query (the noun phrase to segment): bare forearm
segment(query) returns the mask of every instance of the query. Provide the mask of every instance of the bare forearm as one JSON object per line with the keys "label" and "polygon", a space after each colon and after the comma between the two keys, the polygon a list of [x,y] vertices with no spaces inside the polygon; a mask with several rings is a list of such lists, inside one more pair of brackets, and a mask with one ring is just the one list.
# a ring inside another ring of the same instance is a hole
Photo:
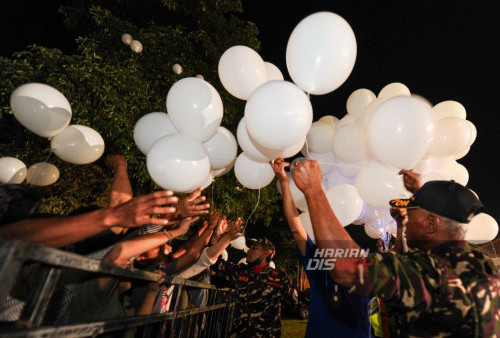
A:
{"label": "bare forearm", "polygon": [[[320,249],[359,249],[359,247],[349,235],[338,220],[330,206],[323,189],[321,188],[312,188],[305,192],[309,211],[317,244]],[[352,285],[354,274],[354,270],[342,270],[332,269],[330,272],[335,281],[343,285],[348,286]]]}
{"label": "bare forearm", "polygon": [[114,174],[113,182],[111,188],[108,205],[112,207],[125,202],[133,198],[133,193],[129,178],[128,176],[126,167],[122,166],[117,169]]}
{"label": "bare forearm", "polygon": [[230,237],[229,236],[225,236],[221,238],[215,243],[215,244],[208,248],[206,252],[208,257],[212,261],[216,260],[229,245],[232,241]]}
{"label": "bare forearm", "polygon": [[290,187],[288,181],[279,180],[282,190],[283,205],[285,216],[292,234],[301,253],[303,257],[306,252],[306,248],[307,234],[302,225],[293,199]]}
{"label": "bare forearm", "polygon": [[136,315],[151,315],[154,307],[154,304],[156,299],[157,291],[153,291],[148,289],[146,293],[143,301],[136,313]]}

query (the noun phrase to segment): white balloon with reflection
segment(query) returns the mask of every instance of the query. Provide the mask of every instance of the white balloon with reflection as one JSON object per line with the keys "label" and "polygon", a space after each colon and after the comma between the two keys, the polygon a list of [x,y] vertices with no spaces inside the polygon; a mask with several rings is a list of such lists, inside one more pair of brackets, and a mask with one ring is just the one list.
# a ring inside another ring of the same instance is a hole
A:
{"label": "white balloon with reflection", "polygon": [[173,125],[167,113],[159,112],[152,112],[141,117],[135,124],[133,137],[136,144],[140,151],[141,151],[145,156],[153,144],[159,139],[164,136],[178,132]]}
{"label": "white balloon with reflection", "polygon": [[82,125],[70,125],[62,132],[51,139],[51,148],[55,155],[67,162],[75,164],[86,164],[91,163],[99,159],[103,154],[105,146],[102,136],[95,129]]}
{"label": "white balloon with reflection", "polygon": [[39,162],[30,166],[27,171],[26,177],[26,181],[31,184],[35,186],[46,186],[50,185],[54,183],[59,179],[60,173],[57,167],[51,163],[45,162]]}
{"label": "white balloon with reflection", "polygon": [[234,167],[234,172],[237,179],[244,187],[251,189],[259,189],[264,187],[268,185],[273,179],[275,175],[273,170],[269,163],[265,162],[257,162],[253,160],[244,152],[237,157]]}
{"label": "white balloon with reflection", "polygon": [[26,178],[27,168],[24,162],[14,157],[0,157],[0,183],[7,184],[19,184],[23,182]]}
{"label": "white balloon with reflection", "polygon": [[498,223],[493,217],[488,214],[484,213],[480,213],[472,218],[470,222],[467,226],[467,231],[465,236],[465,240],[471,243],[476,244],[482,244],[487,243],[495,239],[498,233],[499,229]]}
{"label": "white balloon with reflection", "polygon": [[207,151],[210,161],[211,166],[211,170],[215,170],[222,169],[228,166],[235,160],[237,153],[237,147],[238,147],[236,139],[232,133],[226,128],[221,126],[214,135],[210,139],[203,143],[204,146]]}

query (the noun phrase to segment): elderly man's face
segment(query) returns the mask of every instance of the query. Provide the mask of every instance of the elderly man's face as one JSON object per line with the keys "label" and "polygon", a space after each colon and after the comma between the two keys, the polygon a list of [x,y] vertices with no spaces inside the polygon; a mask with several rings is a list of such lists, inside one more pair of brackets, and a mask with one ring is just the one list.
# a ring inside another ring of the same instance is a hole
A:
{"label": "elderly man's face", "polygon": [[408,209],[407,213],[408,215],[408,220],[406,226],[406,237],[407,243],[410,248],[424,248],[423,244],[428,240],[424,227],[426,218],[430,212],[420,208],[415,209]]}

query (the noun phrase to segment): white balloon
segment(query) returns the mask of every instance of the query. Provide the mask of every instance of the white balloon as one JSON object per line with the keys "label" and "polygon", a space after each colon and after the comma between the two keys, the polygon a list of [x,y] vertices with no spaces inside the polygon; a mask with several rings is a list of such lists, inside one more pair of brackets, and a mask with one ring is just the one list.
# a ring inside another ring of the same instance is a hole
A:
{"label": "white balloon", "polygon": [[347,101],[346,107],[348,114],[353,115],[357,117],[362,117],[364,111],[368,105],[376,99],[376,95],[369,89],[362,88],[357,90],[350,94]]}
{"label": "white balloon", "polygon": [[452,100],[447,100],[449,101],[444,101],[437,104],[432,108],[433,112],[433,116],[435,120],[438,120],[447,117],[456,117],[465,120],[466,118],[466,110],[464,106],[460,103]]}
{"label": "white balloon", "polygon": [[472,137],[470,124],[468,124],[466,120],[456,117],[443,117],[435,122],[435,127],[434,136],[428,148],[427,153],[433,156],[442,157],[452,156],[458,154],[469,147],[470,141]]}
{"label": "white balloon", "polygon": [[491,216],[485,213],[480,213],[472,218],[472,219],[468,225],[468,229],[465,236],[465,240],[471,243],[476,244],[483,244],[491,241],[496,238],[499,229],[498,224],[495,219]]}
{"label": "white balloon", "polygon": [[183,70],[182,66],[179,64],[174,64],[172,67],[173,72],[176,74],[181,74]]}
{"label": "white balloon", "polygon": [[350,179],[355,179],[358,173],[359,173],[360,167],[361,166],[360,162],[346,162],[339,159],[336,159],[336,168],[339,174],[340,174],[344,177]]}
{"label": "white balloon", "polygon": [[244,257],[240,259],[237,264],[239,265],[241,264],[245,264],[245,265],[247,264],[246,257]]}
{"label": "white balloon", "polygon": [[269,267],[273,269],[277,268],[276,267],[274,262],[272,261],[269,262]]}
{"label": "white balloon", "polygon": [[366,157],[367,142],[366,141],[365,133],[359,126],[352,124],[348,124],[341,127],[336,130],[331,144],[331,148],[335,156],[339,159],[346,162],[358,162]]}
{"label": "white balloon", "polygon": [[409,193],[405,189],[401,175],[399,175],[399,171],[391,169],[376,161],[367,162],[361,169],[356,179],[356,186],[360,195],[365,203],[378,208],[387,208],[390,200],[397,198],[405,198],[409,197]]}
{"label": "white balloon", "polygon": [[242,236],[235,239],[231,242],[231,246],[236,249],[239,250],[243,250],[245,246],[245,238],[246,237]]}
{"label": "white balloon", "polygon": [[338,118],[332,115],[326,115],[322,117],[317,121],[328,123],[332,125],[335,129],[336,124],[339,120]]}
{"label": "white balloon", "polygon": [[133,40],[133,38],[130,34],[124,33],[126,34],[122,34],[121,39],[121,40],[125,45],[129,46]]}
{"label": "white balloon", "polygon": [[275,175],[273,170],[269,163],[257,162],[248,157],[244,151],[237,158],[234,167],[235,176],[240,183],[247,188],[252,189],[260,189],[268,185],[273,179]]}
{"label": "white balloon", "polygon": [[347,184],[337,184],[329,189],[325,192],[330,205],[340,223],[345,227],[357,219],[363,210],[363,201],[357,190],[353,185]]}
{"label": "white balloon", "polygon": [[211,138],[217,131],[221,123],[223,115],[223,106],[222,101],[218,93],[211,84],[198,78],[188,77],[177,81],[170,89],[167,95],[166,102],[167,111],[172,123],[179,132],[188,135],[200,142],[204,142]]}
{"label": "white balloon", "polygon": [[228,254],[227,250],[224,250],[221,254],[221,259],[223,259],[225,261],[229,260],[228,259]]}
{"label": "white balloon", "polygon": [[313,242],[315,243],[315,237],[312,225],[312,221],[311,221],[309,212],[305,211],[299,214],[299,218],[301,222],[302,226]]}
{"label": "white balloon", "polygon": [[219,169],[215,170],[211,170],[211,172],[214,177],[218,177],[222,176],[227,173],[233,168],[236,161],[236,158],[234,158],[232,162],[227,166],[224,168]]}
{"label": "white balloon", "polygon": [[469,147],[475,142],[477,135],[477,130],[475,126],[471,121],[467,120],[466,121],[470,128],[471,132],[471,137],[469,145]]}
{"label": "white balloon", "polygon": [[455,161],[454,163],[453,170],[453,174],[452,179],[456,181],[458,183],[464,186],[466,186],[469,180],[469,173],[465,166]]}
{"label": "white balloon", "polygon": [[30,166],[27,171],[26,178],[27,182],[33,185],[38,186],[46,186],[50,185],[54,183],[59,179],[60,173],[57,167],[51,163],[43,162],[39,162]]}
{"label": "white balloon", "polygon": [[11,184],[19,184],[23,182],[26,177],[27,171],[26,166],[23,161],[13,157],[0,157],[0,183],[6,184],[10,183]]}
{"label": "white balloon", "polygon": [[471,147],[470,146],[468,147],[462,151],[454,155],[453,158],[456,160],[458,160],[462,158],[466,155],[467,155],[470,150]]}
{"label": "white balloon", "polygon": [[325,175],[329,173],[336,165],[336,159],[334,155],[331,151],[324,153],[317,153],[310,151],[308,151],[303,154],[305,155],[307,159],[312,159],[317,161],[320,166],[323,175]]}
{"label": "white balloon", "polygon": [[268,81],[268,77],[266,65],[260,55],[248,46],[237,45],[231,47],[224,52],[219,60],[218,67],[218,72],[220,80],[225,89],[231,94],[236,97],[243,100],[247,100],[254,91],[261,85]]}
{"label": "white balloon", "polygon": [[371,115],[366,128],[366,134],[368,145],[371,150],[378,159],[395,167],[400,169],[412,167],[422,159],[426,152],[432,139],[434,127],[434,123],[431,114],[431,108],[423,102],[409,96],[397,96],[389,99],[376,108]]}
{"label": "white balloon", "polygon": [[330,151],[331,146],[333,139],[335,131],[334,124],[317,121],[313,122],[307,135],[307,144],[310,150],[317,153],[326,153]]}
{"label": "white balloon", "polygon": [[356,181],[352,178],[348,178],[343,176],[338,170],[339,167],[334,167],[334,168],[325,175],[324,175],[322,180],[323,186],[325,191],[338,184],[342,184],[346,183],[347,184],[354,185]]}
{"label": "white balloon", "polygon": [[94,162],[101,157],[104,151],[105,147],[104,141],[101,135],[95,130],[89,127],[81,125],[70,125],[63,131],[51,139],[51,148],[55,155],[67,162],[75,164],[86,164]]}
{"label": "white balloon", "polygon": [[136,123],[134,127],[134,141],[141,152],[146,155],[154,142],[164,136],[178,132],[173,125],[167,113],[159,112],[152,112],[141,117]]}
{"label": "white balloon", "polygon": [[130,46],[131,50],[136,53],[141,53],[143,50],[143,46],[141,42],[137,40],[133,40],[132,42],[131,40]]}
{"label": "white balloon", "polygon": [[277,80],[282,81],[284,80],[284,78],[281,71],[280,71],[278,67],[273,64],[269,62],[264,62],[265,66],[266,66],[267,76],[267,81],[265,82]]}
{"label": "white balloon", "polygon": [[235,159],[237,154],[237,147],[238,147],[236,139],[232,133],[227,129],[221,126],[218,129],[214,136],[213,136],[207,141],[203,143],[204,146],[207,151],[210,161],[211,166],[211,170],[215,170],[222,169],[226,167],[232,163]]}
{"label": "white balloon", "polygon": [[311,94],[320,95],[328,93],[340,87],[350,75],[355,63],[357,51],[356,39],[352,29],[345,19],[337,14],[329,12],[320,12],[309,15],[298,23],[290,35],[286,50],[286,62],[289,73],[294,83],[306,92]]}
{"label": "white balloon", "polygon": [[407,86],[401,83],[395,82],[396,83],[391,83],[385,86],[379,93],[377,97],[380,98],[388,99],[392,97],[399,96],[409,96],[411,95],[410,91]]}
{"label": "white balloon", "polygon": [[376,239],[382,238],[383,234],[383,230],[382,229],[378,227],[378,223],[365,223],[364,226],[365,233],[371,238]]}
{"label": "white balloon", "polygon": [[204,80],[204,76],[200,74],[199,74],[194,77]]}
{"label": "white balloon", "polygon": [[255,142],[266,148],[280,150],[297,144],[305,139],[312,123],[313,116],[311,103],[305,93],[292,83],[285,81],[271,81],[259,87],[249,98],[245,106],[245,121],[247,128],[249,134]]}
{"label": "white balloon", "polygon": [[342,127],[346,125],[348,125],[355,124],[358,119],[356,116],[348,114],[346,114],[337,122],[335,126],[335,130],[337,130]]}
{"label": "white balloon", "polygon": [[66,97],[58,90],[48,85],[40,83],[27,83],[18,87],[11,93],[10,100],[10,106],[16,119],[26,128],[36,134],[43,137],[52,137],[60,133],[69,125],[72,115],[72,109]]}
{"label": "white balloon", "polygon": [[201,143],[186,135],[180,134],[171,134],[161,138],[153,144],[147,155],[147,169],[153,181],[163,188],[176,192],[181,193],[191,192],[204,184],[209,176],[210,172],[210,163],[207,152]]}
{"label": "white balloon", "polygon": [[209,186],[213,183],[214,179],[214,176],[210,171],[208,175],[202,184],[199,186],[203,189],[207,188]]}

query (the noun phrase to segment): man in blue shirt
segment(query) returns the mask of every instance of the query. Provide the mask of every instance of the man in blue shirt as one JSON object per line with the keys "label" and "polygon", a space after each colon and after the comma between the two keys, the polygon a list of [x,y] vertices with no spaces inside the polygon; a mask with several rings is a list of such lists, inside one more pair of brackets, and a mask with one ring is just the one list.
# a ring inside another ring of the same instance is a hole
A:
{"label": "man in blue shirt", "polygon": [[335,336],[344,337],[369,337],[368,306],[369,299],[350,294],[346,288],[335,283],[329,275],[327,265],[335,262],[334,256],[329,259],[320,256],[316,244],[308,235],[303,226],[293,199],[289,184],[289,178],[284,169],[290,164],[279,158],[270,163],[281,186],[284,211],[291,231],[297,245],[297,251],[300,261],[304,267],[310,284],[310,296],[311,300],[309,318],[305,336],[318,338]]}

